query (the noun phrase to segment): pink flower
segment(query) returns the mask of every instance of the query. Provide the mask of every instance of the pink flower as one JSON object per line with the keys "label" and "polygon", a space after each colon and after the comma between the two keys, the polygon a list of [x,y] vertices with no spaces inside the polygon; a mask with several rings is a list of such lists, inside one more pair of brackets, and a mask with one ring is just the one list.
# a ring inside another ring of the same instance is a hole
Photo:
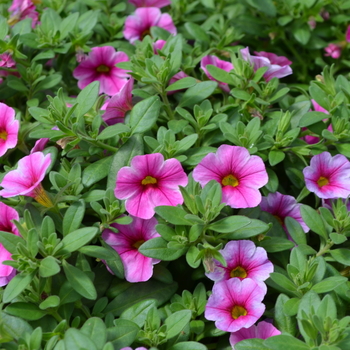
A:
{"label": "pink flower", "polygon": [[346,33],[346,41],[349,42],[350,42],[350,24],[347,28]]}
{"label": "pink flower", "polygon": [[9,107],[5,103],[0,103],[0,156],[3,156],[7,151],[9,149],[16,147],[18,139],[19,121],[15,119],[15,112],[13,108]]}
{"label": "pink flower", "polygon": [[171,1],[169,0],[127,0],[136,7],[152,7],[161,8],[167,6],[171,4]]}
{"label": "pink flower", "polygon": [[122,261],[124,268],[126,280],[130,282],[143,282],[148,280],[152,277],[153,271],[153,265],[159,263],[160,260],[147,257],[140,253],[138,249],[144,242],[160,236],[156,231],[155,227],[158,223],[156,219],[152,218],[148,220],[144,220],[139,218],[133,218],[133,222],[128,225],[115,224],[110,225],[119,230],[118,234],[108,229],[103,231],[102,236],[106,243],[118,252]]}
{"label": "pink flower", "polygon": [[311,158],[310,166],[304,168],[303,173],[305,178],[306,188],[310,191],[315,193],[319,197],[324,199],[333,198],[347,198],[350,194],[350,163],[344,155],[338,154],[333,157],[329,152],[323,152],[323,153],[316,155]]}
{"label": "pink flower", "polygon": [[166,41],[164,40],[158,40],[154,42],[153,45],[154,54],[158,54],[158,50],[162,50],[166,43]]}
{"label": "pink flower", "polygon": [[125,22],[125,27],[123,33],[125,38],[132,44],[137,40],[142,40],[146,35],[150,34],[151,27],[155,26],[160,27],[175,35],[178,33],[170,15],[166,13],[162,14],[158,7],[144,7],[142,8],[138,8],[133,15],[128,16]]}
{"label": "pink flower", "polygon": [[6,52],[2,54],[0,54],[0,67],[10,68],[14,68],[16,66],[16,62],[13,59],[11,54]]}
{"label": "pink flower", "polygon": [[114,95],[119,92],[126,83],[129,76],[126,70],[116,67],[116,63],[124,62],[129,60],[128,56],[123,52],[116,52],[112,46],[105,46],[101,47],[93,47],[87,58],[78,65],[73,72],[73,76],[78,80],[78,86],[81,90],[94,81],[100,81],[100,94],[105,93],[109,95]]}
{"label": "pink flower", "polygon": [[229,241],[226,245],[224,249],[220,250],[220,252],[226,261],[228,266],[224,267],[219,261],[214,260],[214,271],[212,272],[206,273],[207,277],[216,282],[227,280],[231,278],[238,278],[242,280],[248,278],[258,281],[265,281],[274,270],[273,264],[268,259],[265,249],[260,247],[256,247],[252,241],[246,240],[240,240],[238,241]]}
{"label": "pink flower", "polygon": [[124,167],[120,169],[117,175],[115,194],[116,198],[121,199],[126,199],[125,208],[131,215],[145,219],[149,219],[155,214],[154,207],[162,205],[175,206],[183,203],[183,198],[178,186],[186,186],[188,182],[188,178],[183,169],[180,162],[174,158],[164,161],[163,155],[159,153],[137,156],[132,159],[130,167]]}
{"label": "pink flower", "polygon": [[273,215],[282,226],[286,232],[289,238],[290,237],[286,228],[285,223],[285,217],[291,217],[298,221],[305,233],[309,231],[309,227],[306,225],[301,216],[300,210],[301,204],[297,203],[297,202],[293,196],[285,195],[278,192],[273,193],[269,193],[267,197],[262,197],[262,200],[260,204],[261,210],[268,212]]}
{"label": "pink flower", "polygon": [[261,200],[261,195],[258,189],[263,186],[268,182],[268,176],[263,162],[261,158],[257,156],[251,156],[246,148],[238,146],[221,145],[217,150],[216,154],[210,153],[204,157],[200,163],[194,168],[193,175],[194,180],[200,183],[203,188],[210,180],[215,180],[221,184],[223,193],[222,202],[227,204],[233,208],[245,208],[258,206]]}
{"label": "pink flower", "polygon": [[268,69],[264,75],[265,80],[268,81],[275,77],[282,78],[291,74],[292,74],[292,70],[290,66],[291,62],[286,57],[282,56],[278,56],[272,53],[264,52],[255,52],[256,56],[250,55],[248,46],[244,49],[240,50],[243,59],[251,63],[255,71],[262,67],[268,67]]}
{"label": "pink flower", "polygon": [[36,13],[36,8],[33,1],[29,0],[14,0],[12,4],[9,9],[11,16],[8,22],[11,26],[22,20],[26,18],[31,18],[32,20],[32,29],[33,27],[34,29],[38,22],[39,13],[37,11]]}
{"label": "pink flower", "polygon": [[123,122],[126,112],[132,109],[133,105],[132,104],[132,91],[134,83],[134,79],[132,77],[123,87],[120,91],[109,100],[106,107],[106,112],[102,115],[102,119],[109,125],[114,125],[114,124]]}
{"label": "pink flower", "polygon": [[258,338],[259,339],[266,339],[273,336],[279,335],[282,333],[270,323],[269,322],[261,321],[263,322],[259,322],[256,326],[254,325],[249,328],[245,329],[243,328],[236,332],[230,334],[230,343],[232,347],[232,350],[235,350],[235,346],[237,343],[246,339]]}
{"label": "pink flower", "polygon": [[234,68],[231,62],[228,62],[220,59],[215,56],[210,56],[210,55],[202,58],[201,63],[201,68],[205,73],[210,80],[217,81],[220,88],[226,92],[230,92],[230,89],[227,83],[220,82],[211,76],[207,69],[207,65],[213,65],[228,72],[229,72]]}
{"label": "pink flower", "polygon": [[51,163],[50,153],[45,156],[42,152],[35,152],[19,160],[17,169],[7,173],[0,184],[4,189],[0,191],[0,196],[6,198],[21,195],[32,197],[41,204],[48,207],[53,206],[45,191],[41,185],[41,181],[44,179],[46,171]]}
{"label": "pink flower", "polygon": [[327,47],[324,48],[325,52],[324,56],[329,56],[335,59],[338,59],[341,55],[342,50],[341,46],[338,45],[333,43],[329,43]]}
{"label": "pink flower", "polygon": [[249,328],[261,317],[265,310],[265,306],[262,301],[267,291],[266,285],[262,282],[258,283],[249,278],[241,280],[238,278],[232,278],[228,280],[215,283],[213,287],[212,294],[208,300],[205,311],[205,319],[215,321],[215,325],[218,329],[229,332],[235,332],[243,328]]}
{"label": "pink flower", "polygon": [[[137,347],[139,348],[135,348],[135,350],[148,350],[144,347]],[[126,348],[122,348],[121,350],[134,350],[130,347],[124,347]]]}
{"label": "pink flower", "polygon": [[[19,216],[16,210],[12,208],[1,202],[0,203],[0,231],[8,232],[13,234],[19,236],[19,233],[15,225],[12,221],[13,220],[19,221]],[[16,271],[13,267],[1,264],[4,260],[12,260],[12,254],[5,249],[0,242],[0,287],[5,285],[16,275]]]}

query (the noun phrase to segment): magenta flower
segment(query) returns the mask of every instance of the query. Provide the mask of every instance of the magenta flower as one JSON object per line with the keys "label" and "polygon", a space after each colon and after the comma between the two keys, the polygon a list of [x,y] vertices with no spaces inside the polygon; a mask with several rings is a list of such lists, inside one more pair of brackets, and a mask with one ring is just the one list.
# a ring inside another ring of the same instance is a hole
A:
{"label": "magenta flower", "polygon": [[237,241],[229,241],[226,245],[224,249],[220,250],[220,252],[227,263],[226,268],[218,261],[214,259],[214,271],[212,272],[206,273],[207,277],[216,282],[226,280],[237,277],[242,280],[248,278],[258,281],[265,281],[274,270],[273,264],[268,259],[265,249],[261,247],[256,247],[252,241],[246,240],[239,240]]}
{"label": "magenta flower", "polygon": [[268,69],[264,75],[265,80],[268,81],[275,77],[282,78],[291,74],[292,74],[292,70],[290,66],[291,62],[286,57],[282,56],[278,56],[272,53],[264,52],[255,52],[256,56],[250,55],[248,46],[244,49],[240,50],[243,59],[251,63],[255,71],[262,67],[268,67]]}
{"label": "magenta flower", "polygon": [[128,56],[123,52],[116,52],[112,46],[105,46],[101,47],[93,47],[87,58],[78,65],[73,72],[74,78],[78,79],[78,86],[81,90],[94,81],[100,81],[100,94],[105,93],[109,95],[114,95],[118,93],[127,82],[129,75],[126,70],[116,67],[116,63],[124,62],[129,60]]}
{"label": "magenta flower", "polygon": [[287,229],[285,225],[285,217],[291,217],[298,221],[302,228],[303,228],[304,232],[308,232],[309,228],[303,220],[301,216],[300,210],[301,204],[297,203],[297,202],[293,196],[285,195],[278,192],[273,193],[269,193],[267,197],[262,197],[262,200],[260,204],[261,210],[268,212],[273,215],[282,226],[286,232],[289,238],[291,238],[288,233]]}
{"label": "magenta flower", "polygon": [[158,7],[144,7],[142,8],[138,8],[133,15],[128,16],[125,22],[125,27],[123,33],[125,38],[132,44],[137,40],[142,40],[145,36],[150,34],[150,29],[155,26],[160,27],[174,35],[178,34],[176,28],[170,15],[166,13],[162,14]]}
{"label": "magenta flower", "polygon": [[107,125],[112,125],[123,122],[126,112],[131,110],[133,106],[132,103],[132,91],[134,83],[134,79],[132,77],[123,87],[120,91],[109,100],[106,107],[106,112],[102,115],[102,119],[106,122]]}
{"label": "magenta flower", "polygon": [[45,156],[42,152],[35,152],[19,160],[17,169],[7,173],[0,184],[3,188],[0,192],[0,196],[6,198],[21,195],[32,197],[41,204],[47,207],[51,207],[52,204],[40,182],[44,179],[46,171],[51,163],[50,153]]}
{"label": "magenta flower", "polygon": [[11,16],[8,22],[11,26],[22,20],[26,18],[31,18],[32,20],[32,29],[33,27],[34,29],[38,22],[39,13],[37,11],[36,13],[36,8],[34,4],[34,1],[28,0],[14,0],[12,4],[9,9]]}
{"label": "magenta flower", "polygon": [[266,285],[262,282],[258,283],[249,278],[241,280],[238,278],[232,278],[228,280],[215,283],[213,287],[212,294],[208,300],[205,311],[205,319],[215,321],[215,325],[218,329],[229,332],[235,332],[243,328],[249,328],[261,317],[265,310],[265,306],[262,301],[267,291]]}
{"label": "magenta flower", "polygon": [[338,59],[341,55],[342,50],[341,46],[338,45],[333,43],[329,43],[327,47],[324,48],[325,52],[324,56],[329,56],[335,59]]}
{"label": "magenta flower", "polygon": [[[135,348],[135,350],[148,350],[144,347],[137,347],[139,348]],[[134,350],[130,347],[124,347],[126,348],[122,348],[121,350]]]}
{"label": "magenta flower", "polygon": [[158,50],[162,50],[166,43],[166,41],[164,40],[158,40],[153,43],[153,48],[154,54],[158,54]]}
{"label": "magenta flower", "polygon": [[0,103],[0,156],[3,156],[7,151],[9,149],[16,147],[18,139],[19,121],[15,119],[15,112],[13,108],[9,107],[5,103]]}
{"label": "magenta flower", "polygon": [[311,158],[310,166],[304,168],[303,173],[305,178],[306,188],[310,191],[315,193],[319,197],[324,199],[333,198],[347,198],[350,194],[350,163],[344,155],[338,154],[333,157],[329,152],[323,152],[323,153],[316,155]]}
{"label": "magenta flower", "polygon": [[229,72],[234,68],[231,62],[228,62],[220,59],[215,56],[210,56],[210,55],[202,58],[201,63],[201,68],[205,73],[209,79],[213,81],[217,81],[220,88],[226,92],[230,92],[230,89],[227,83],[220,82],[211,76],[207,69],[207,65],[213,65],[228,72]]}
{"label": "magenta flower", "polygon": [[232,350],[235,350],[235,346],[237,343],[246,339],[258,338],[259,339],[266,339],[273,336],[279,335],[282,333],[270,323],[265,321],[261,321],[263,322],[259,322],[256,326],[254,325],[249,328],[243,329],[245,328],[243,328],[236,332],[232,333],[231,332],[230,338],[229,340],[232,347]]}
{"label": "magenta flower", "polygon": [[161,8],[167,6],[171,4],[171,1],[169,0],[127,0],[136,7],[152,7]]}
{"label": "magenta flower", "polygon": [[140,253],[138,249],[144,242],[160,236],[156,231],[155,227],[158,223],[156,219],[152,218],[148,220],[144,220],[139,218],[133,218],[133,222],[128,225],[112,224],[111,226],[118,229],[118,234],[108,229],[104,230],[102,234],[103,240],[118,252],[122,261],[124,268],[126,280],[130,282],[143,282],[148,280],[152,277],[153,271],[153,265],[159,263],[160,260],[147,257]]}
{"label": "magenta flower", "polygon": [[238,146],[221,145],[217,150],[216,154],[210,153],[204,157],[200,163],[194,168],[193,175],[194,180],[200,183],[203,188],[210,180],[215,180],[221,184],[222,188],[222,202],[227,204],[233,208],[245,208],[258,206],[261,201],[261,195],[258,189],[263,186],[268,182],[268,176],[262,159],[258,156],[251,156],[246,148]]}
{"label": "magenta flower", "polygon": [[349,42],[350,42],[350,24],[347,28],[345,38],[346,36],[346,41]]}
{"label": "magenta flower", "polygon": [[[19,221],[19,216],[16,210],[1,202],[0,203],[0,231],[10,232],[19,237],[19,233],[16,226],[12,221],[13,220]],[[16,270],[12,267],[7,265],[3,265],[2,262],[6,260],[12,260],[12,254],[6,250],[0,242],[0,288],[10,282],[10,280],[16,275]]]}
{"label": "magenta flower", "polygon": [[126,199],[125,208],[132,215],[144,219],[149,219],[155,214],[154,207],[162,205],[175,206],[183,203],[183,198],[178,186],[186,186],[188,182],[188,178],[183,169],[180,162],[174,158],[164,161],[163,155],[159,153],[136,156],[132,159],[130,167],[122,167],[117,174],[115,195],[117,199]]}

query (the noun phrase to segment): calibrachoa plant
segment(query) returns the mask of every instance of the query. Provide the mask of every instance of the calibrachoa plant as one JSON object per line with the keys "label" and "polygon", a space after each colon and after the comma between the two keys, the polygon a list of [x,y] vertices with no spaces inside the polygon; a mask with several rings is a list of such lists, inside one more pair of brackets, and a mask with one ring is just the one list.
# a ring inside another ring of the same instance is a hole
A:
{"label": "calibrachoa plant", "polygon": [[350,70],[350,8],[348,0],[260,1],[110,0],[99,1],[3,0],[0,9],[0,349],[9,350],[207,350],[350,350],[350,335],[350,214]]}

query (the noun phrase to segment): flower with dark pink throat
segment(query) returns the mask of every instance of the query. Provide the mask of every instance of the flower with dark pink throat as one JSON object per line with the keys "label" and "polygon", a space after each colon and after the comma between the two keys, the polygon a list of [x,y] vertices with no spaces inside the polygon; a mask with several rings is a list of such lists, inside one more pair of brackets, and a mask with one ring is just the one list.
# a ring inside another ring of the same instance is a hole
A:
{"label": "flower with dark pink throat", "polygon": [[238,331],[231,334],[229,340],[233,350],[235,350],[235,345],[240,342],[246,339],[258,338],[259,339],[266,339],[270,337],[279,335],[282,333],[270,323],[265,321],[260,321],[257,325],[253,325],[249,328],[243,328]]}
{"label": "flower with dark pink throat", "polygon": [[209,72],[207,68],[208,65],[213,65],[228,72],[229,72],[234,68],[232,63],[220,59],[215,56],[210,55],[202,58],[201,63],[201,68],[205,73],[209,79],[213,81],[217,81],[220,88],[226,92],[230,92],[230,89],[227,83],[220,82],[215,79]]}
{"label": "flower with dark pink throat", "polygon": [[159,263],[160,260],[147,257],[140,253],[138,249],[145,242],[153,238],[160,237],[160,235],[156,232],[155,227],[158,223],[156,219],[152,218],[148,220],[139,219],[134,217],[132,223],[128,225],[121,225],[114,222],[111,226],[119,230],[118,234],[108,229],[104,230],[102,234],[102,239],[114,249],[118,252],[122,261],[124,268],[126,280],[130,282],[143,282],[148,280],[152,277],[153,271],[153,265]]}
{"label": "flower with dark pink throat", "polygon": [[141,7],[152,7],[161,8],[167,6],[171,4],[171,1],[169,0],[128,0],[128,2],[134,5],[134,6],[138,8]]}
{"label": "flower with dark pink throat", "polygon": [[0,103],[0,157],[4,155],[7,151],[9,149],[16,147],[18,139],[19,121],[15,119],[15,113],[14,109],[10,107],[3,103]]}
{"label": "flower with dark pink throat", "polygon": [[[0,231],[8,232],[13,234],[19,236],[19,233],[15,225],[12,221],[14,220],[19,221],[19,216],[16,210],[12,208],[1,202],[0,203]],[[5,285],[15,276],[16,270],[12,267],[7,265],[3,265],[2,262],[6,260],[12,260],[11,256],[12,254],[6,250],[0,242],[0,287]]]}
{"label": "flower with dark pink throat", "polygon": [[166,13],[162,14],[158,7],[143,7],[136,9],[134,14],[127,17],[123,33],[125,38],[132,44],[137,40],[142,40],[145,36],[150,34],[150,29],[155,26],[160,27],[174,35],[178,34],[176,28],[170,15]]}
{"label": "flower with dark pink throat", "polygon": [[32,20],[32,29],[33,27],[34,29],[38,22],[39,13],[36,10],[36,8],[34,4],[34,1],[30,0],[14,0],[12,4],[9,8],[9,13],[10,11],[11,16],[8,22],[11,26],[22,20],[26,18],[31,18]]}
{"label": "flower with dark pink throat", "polygon": [[305,223],[302,218],[300,211],[301,204],[297,203],[296,199],[292,196],[282,194],[278,192],[274,193],[269,193],[267,197],[263,197],[260,205],[261,210],[268,212],[273,215],[282,226],[286,232],[289,238],[289,235],[287,229],[285,225],[285,221],[286,217],[291,217],[298,221],[305,233],[309,231],[309,227]]}
{"label": "flower with dark pink throat", "polygon": [[254,207],[260,204],[261,200],[260,188],[267,184],[268,180],[268,176],[266,170],[263,160],[258,156],[251,156],[246,148],[238,146],[222,145],[217,150],[216,154],[210,153],[204,157],[200,163],[193,169],[193,176],[194,180],[200,183],[203,188],[211,179],[217,181],[222,187],[222,202],[234,208],[245,208]]}
{"label": "flower with dark pink throat", "polygon": [[154,208],[161,205],[174,206],[183,203],[183,198],[178,186],[186,186],[188,182],[187,176],[178,160],[173,158],[164,161],[163,155],[159,153],[136,156],[132,159],[130,167],[124,167],[120,169],[117,175],[115,193],[116,198],[126,200],[125,205],[127,211],[134,216],[145,219],[150,219],[155,213]]}
{"label": "flower with dark pink throat", "polygon": [[248,278],[258,281],[265,281],[274,270],[273,265],[268,259],[265,249],[261,247],[256,247],[252,241],[246,240],[240,240],[236,241],[229,241],[226,245],[224,249],[220,250],[220,252],[227,264],[226,268],[218,261],[214,259],[214,271],[206,273],[207,277],[216,282],[227,280],[231,278],[238,278],[242,280]]}
{"label": "flower with dark pink throat", "polygon": [[261,317],[265,310],[265,306],[262,301],[267,291],[266,285],[262,282],[258,283],[252,279],[248,278],[241,280],[238,278],[232,278],[228,280],[219,282],[214,284],[211,296],[209,298],[205,310],[205,319],[215,321],[216,328],[228,332],[235,332],[243,328],[249,328]]}
{"label": "flower with dark pink throat", "polygon": [[324,48],[325,52],[324,56],[328,56],[334,58],[332,59],[337,59],[341,56],[342,48],[341,46],[333,43],[329,43],[327,47]]}
{"label": "flower with dark pink throat", "polygon": [[53,205],[41,184],[41,183],[45,176],[46,171],[51,163],[51,158],[50,154],[45,155],[41,152],[35,152],[19,160],[17,169],[7,173],[0,184],[3,188],[0,192],[0,196],[7,198],[22,195],[31,197],[44,206],[48,207],[52,207]]}
{"label": "flower with dark pink throat", "polygon": [[130,78],[128,82],[124,85],[122,89],[108,101],[105,112],[102,116],[102,118],[106,123],[108,125],[112,125],[123,122],[126,112],[130,111],[133,107],[132,102],[132,91],[134,83],[134,79]]}
{"label": "flower with dark pink throat", "polygon": [[120,51],[116,52],[112,46],[105,46],[101,47],[93,47],[87,58],[78,65],[73,72],[74,78],[78,79],[78,86],[81,90],[94,81],[100,81],[100,86],[99,93],[105,93],[108,95],[114,95],[118,93],[128,81],[129,76],[128,71],[121,68],[116,67],[117,63],[129,61],[129,59],[126,53]]}
{"label": "flower with dark pink throat", "polygon": [[313,156],[310,162],[310,166],[304,168],[303,172],[305,180],[306,187],[310,192],[314,192],[319,198],[327,199],[330,198],[347,198],[350,194],[350,163],[344,155],[338,154],[333,157],[329,152],[323,152],[323,153]]}
{"label": "flower with dark pink throat", "polygon": [[275,54],[267,52],[255,52],[256,56],[250,55],[248,46],[245,48],[240,50],[243,59],[251,63],[255,71],[262,67],[268,67],[268,69],[263,75],[266,81],[268,81],[275,77],[278,78],[282,78],[286,76],[291,75],[293,72],[290,66],[293,63],[286,58],[287,57],[282,56],[278,56]]}

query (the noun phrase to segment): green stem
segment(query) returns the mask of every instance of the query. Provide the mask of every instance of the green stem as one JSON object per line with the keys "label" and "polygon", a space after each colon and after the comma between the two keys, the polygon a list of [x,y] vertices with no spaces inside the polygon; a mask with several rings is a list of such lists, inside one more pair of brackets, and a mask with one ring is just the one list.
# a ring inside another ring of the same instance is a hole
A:
{"label": "green stem", "polygon": [[100,141],[87,141],[94,144],[95,145],[105,149],[106,150],[108,150],[114,153],[116,153],[119,149],[115,147],[109,145]]}
{"label": "green stem", "polygon": [[167,97],[167,93],[163,90],[162,89],[161,96],[161,97],[163,101],[165,109],[169,118],[169,120],[173,120],[175,119],[173,111],[171,108],[169,101]]}
{"label": "green stem", "polygon": [[329,251],[329,250],[334,244],[334,242],[332,241],[328,243],[316,254],[316,257],[321,256]]}

